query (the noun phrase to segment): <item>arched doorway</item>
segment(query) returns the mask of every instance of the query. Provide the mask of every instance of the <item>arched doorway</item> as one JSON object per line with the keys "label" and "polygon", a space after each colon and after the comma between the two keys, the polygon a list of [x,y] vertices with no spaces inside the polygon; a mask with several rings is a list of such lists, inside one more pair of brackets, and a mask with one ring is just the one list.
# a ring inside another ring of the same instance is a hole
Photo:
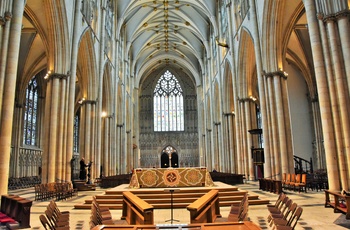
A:
{"label": "arched doorway", "polygon": [[176,151],[176,149],[169,145],[170,146],[165,147],[162,151],[161,158],[161,168],[166,168],[170,167],[177,168],[179,167],[179,160],[178,155]]}

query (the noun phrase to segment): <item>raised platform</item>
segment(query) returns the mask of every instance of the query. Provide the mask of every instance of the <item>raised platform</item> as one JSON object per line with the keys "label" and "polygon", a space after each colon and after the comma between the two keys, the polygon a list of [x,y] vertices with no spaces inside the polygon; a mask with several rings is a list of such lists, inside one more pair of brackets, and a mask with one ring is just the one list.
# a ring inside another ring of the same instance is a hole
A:
{"label": "raised platform", "polygon": [[[124,191],[129,191],[133,193],[150,204],[154,206],[155,209],[170,209],[170,193],[164,190],[170,188],[149,188],[131,189],[128,184],[124,184],[105,191],[105,193],[100,195],[96,195],[97,202],[103,207],[107,207],[111,209],[122,209],[123,198],[122,193]],[[221,182],[214,182],[214,187],[190,187],[176,188],[180,190],[174,193],[173,194],[173,208],[186,208],[191,203],[209,191],[213,189],[219,190],[220,206],[230,206],[233,204],[238,203],[242,200],[243,196],[248,191],[238,190],[238,187],[225,184]],[[269,200],[263,200],[259,199],[258,195],[249,195],[248,193],[249,205],[269,204]],[[77,209],[91,209],[92,198],[87,200],[82,204],[77,204],[73,207]]]}

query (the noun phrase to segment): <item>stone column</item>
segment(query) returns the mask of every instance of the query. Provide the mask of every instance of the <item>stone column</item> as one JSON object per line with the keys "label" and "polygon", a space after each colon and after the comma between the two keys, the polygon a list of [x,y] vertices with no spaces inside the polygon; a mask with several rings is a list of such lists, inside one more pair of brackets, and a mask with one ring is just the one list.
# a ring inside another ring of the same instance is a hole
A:
{"label": "stone column", "polygon": [[[57,179],[61,180],[65,180],[66,173],[65,172],[66,168],[65,165],[66,159],[65,142],[66,138],[65,135],[67,132],[65,127],[66,121],[66,115],[65,117],[66,111],[66,87],[67,75],[54,73],[49,76],[52,81],[57,82],[57,89],[52,89],[53,96],[52,100],[56,100],[51,102],[52,106],[51,115],[56,117],[56,129],[55,127],[57,133],[55,142],[57,143],[56,155],[55,164],[57,168],[55,174]],[[50,133],[54,131],[50,127]],[[56,95],[54,91],[58,91]],[[57,105],[57,108],[53,107]],[[50,94],[46,96],[51,96]]]}
{"label": "stone column", "polygon": [[284,113],[283,116],[284,122],[284,126],[285,138],[286,140],[284,144],[287,152],[286,151],[287,160],[289,168],[289,172],[293,172],[295,171],[294,166],[294,160],[293,162],[294,157],[294,153],[292,143],[292,139],[291,124],[289,100],[287,82],[286,78],[288,74],[284,72],[283,73],[281,80],[281,90],[283,105],[283,109]]}
{"label": "stone column", "polygon": [[337,13],[336,17],[337,19],[339,38],[340,47],[341,51],[340,54],[342,54],[342,59],[344,62],[343,67],[345,68],[345,72],[347,84],[347,88],[350,89],[350,38],[349,36],[350,32],[349,20],[350,14],[349,10],[345,9]]}
{"label": "stone column", "polygon": [[[288,121],[285,117],[285,113],[289,112],[288,111],[284,111],[284,105],[286,102],[283,97],[282,95],[282,91],[283,89],[281,81],[282,81],[286,80],[280,78],[285,77],[283,73],[279,72],[278,72],[273,76],[275,96],[277,116],[277,125],[279,137],[278,135],[278,141],[276,138],[275,142],[279,143],[279,147],[276,153],[276,155],[280,156],[281,162],[281,166],[276,167],[278,168],[278,169],[276,173],[276,179],[281,179],[282,172],[283,173],[292,173],[289,169],[289,161],[291,160],[293,163],[293,159],[289,159],[288,158],[287,145],[286,134],[287,130],[286,129],[286,125],[285,125]],[[289,131],[291,131],[290,128]]]}
{"label": "stone column", "polygon": [[314,168],[320,168],[321,169],[326,168],[326,164],[324,156],[323,147],[323,140],[322,131],[321,120],[321,116],[319,112],[318,98],[311,98],[312,108],[313,117],[315,129],[315,137],[313,158],[315,159],[314,163],[315,165],[316,162],[316,167],[314,166]]}
{"label": "stone column", "polygon": [[[4,89],[5,76],[6,70],[6,66],[8,54],[10,29],[12,14],[9,12],[5,12],[5,16],[4,19],[6,19],[2,22],[0,22],[1,33],[0,34],[1,38],[0,43],[1,52],[0,71],[0,95],[3,95]],[[1,98],[0,100],[0,108],[2,108],[2,104],[3,100]],[[0,120],[2,114],[0,112]]]}
{"label": "stone column", "polygon": [[103,152],[101,152],[103,161],[103,175],[106,176],[111,176],[110,171],[110,162],[112,161],[110,152],[108,151],[109,147],[109,134],[108,136],[109,130],[109,121],[108,117],[104,117],[103,120],[103,124],[102,129],[104,132],[103,139]]}
{"label": "stone column", "polygon": [[123,152],[122,148],[123,144],[122,146],[122,133],[124,124],[117,124],[118,130],[118,141],[119,145],[118,150],[118,161],[117,159],[118,165],[117,163],[118,168],[118,172],[117,172],[118,174],[122,173],[122,167],[123,161],[122,150]]}
{"label": "stone column", "polygon": [[130,148],[131,136],[131,130],[127,130],[126,133],[126,153],[128,154],[125,154],[126,160],[126,167],[125,172],[128,173],[131,171],[131,166],[133,159],[132,153],[129,152]]}
{"label": "stone column", "polygon": [[213,162],[212,155],[211,143],[211,139],[212,133],[211,135],[212,130],[207,128],[207,136],[206,134],[207,140],[207,158],[206,156],[207,161],[205,162],[208,168],[209,166],[209,169],[207,170],[212,171],[214,169],[215,165],[214,163],[213,165],[214,160]]}
{"label": "stone column", "polygon": [[269,101],[269,105],[270,109],[269,113],[270,121],[270,125],[269,132],[271,133],[271,137],[273,141],[271,147],[270,151],[271,149],[272,159],[271,157],[272,169],[271,176],[274,180],[281,171],[281,163],[279,149],[280,140],[278,138],[279,133],[278,130],[276,107],[276,97],[275,93],[273,79],[273,74],[269,73],[270,74],[267,74],[268,87],[267,94],[268,92]]}
{"label": "stone column", "polygon": [[241,141],[241,151],[242,169],[241,173],[245,175],[246,178],[248,178],[249,171],[248,170],[248,160],[247,156],[248,146],[247,140],[248,142],[247,131],[247,115],[246,111],[245,106],[246,99],[240,99],[239,101],[241,120],[240,125],[241,129],[240,127],[241,133],[240,131]]}
{"label": "stone column", "polygon": [[0,128],[0,172],[0,195],[6,194],[8,190],[8,181],[9,169],[11,146],[11,142],[13,119],[17,73],[18,62],[20,41],[23,15],[25,0],[14,0],[13,3],[14,4],[13,15],[9,36],[8,50],[7,55],[5,75],[3,91],[2,98],[2,102]]}
{"label": "stone column", "polygon": [[[75,1],[74,18],[74,29],[73,29],[71,54],[70,65],[71,63],[70,70],[71,74],[69,80],[67,91],[68,96],[67,101],[67,134],[66,139],[67,137],[66,148],[66,157],[67,161],[65,162],[66,166],[66,180],[72,179],[71,170],[71,159],[73,158],[73,154],[74,142],[73,144],[74,136],[74,130],[75,104],[76,100],[75,96],[76,92],[76,86],[77,64],[78,50],[79,46],[80,32],[77,28],[79,28],[81,21],[80,22],[81,17],[80,12],[82,1]],[[81,112],[81,118],[83,115]],[[82,132],[79,133],[82,134]]]}
{"label": "stone column", "polygon": [[[84,127],[85,125],[85,130],[83,138],[84,140],[85,146],[83,154],[81,154],[85,159],[85,161],[90,161],[91,160],[90,156],[91,150],[91,128],[91,112],[92,114],[91,107],[92,101],[85,101],[84,105],[85,109],[85,113],[83,114],[85,122]],[[87,163],[89,162],[85,162]]]}
{"label": "stone column", "polygon": [[320,105],[322,126],[324,139],[328,140],[324,142],[326,157],[329,188],[329,190],[339,190],[340,186],[338,173],[337,158],[335,153],[336,149],[333,126],[331,106],[330,103],[329,87],[328,87],[326,70],[325,65],[325,60],[328,56],[323,54],[323,50],[326,52],[327,48],[323,46],[321,37],[326,38],[323,23],[322,21],[317,22],[315,3],[313,0],[303,0],[306,11],[312,51],[312,54],[314,62],[316,79]]}
{"label": "stone column", "polygon": [[221,164],[220,160],[220,156],[219,156],[221,152],[220,151],[219,144],[220,146],[219,139],[219,128],[221,124],[221,122],[214,122],[215,130],[214,139],[215,137],[215,145],[214,152],[212,154],[214,158],[214,161],[215,169],[222,172]]}
{"label": "stone column", "polygon": [[339,115],[334,119],[334,123],[339,124],[335,126],[336,130],[336,139],[338,143],[338,160],[339,170],[342,188],[349,189],[348,178],[348,162],[346,158],[350,154],[349,149],[350,142],[349,125],[349,115],[348,109],[349,93],[346,82],[344,70],[343,61],[341,57],[341,51],[339,50],[338,41],[339,38],[336,29],[336,25],[332,17],[331,20],[327,20],[327,29],[329,38],[330,48],[330,52],[332,63],[334,70],[335,85],[334,86],[334,97],[333,101],[338,103],[332,103],[338,106],[337,110]]}
{"label": "stone column", "polygon": [[254,105],[254,104],[250,98],[247,98],[244,103],[244,107],[246,116],[246,130],[244,131],[247,142],[246,143],[246,154],[245,156],[247,160],[246,161],[246,176],[247,180],[253,180],[255,179],[254,172],[254,166],[252,157],[251,152],[251,147],[253,146],[252,135],[248,135],[248,131],[252,129],[252,105]]}

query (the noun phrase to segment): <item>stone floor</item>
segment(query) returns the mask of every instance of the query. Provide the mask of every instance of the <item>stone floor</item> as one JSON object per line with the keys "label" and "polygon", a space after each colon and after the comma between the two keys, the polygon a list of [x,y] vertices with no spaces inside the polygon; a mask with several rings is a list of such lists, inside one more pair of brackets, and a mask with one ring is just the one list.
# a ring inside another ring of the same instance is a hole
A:
{"label": "stone floor", "polygon": [[[296,227],[296,230],[312,229],[317,230],[335,230],[350,229],[350,220],[346,220],[344,215],[340,213],[333,213],[333,209],[324,207],[324,191],[312,191],[310,190],[305,193],[300,193],[286,190],[286,194],[295,202],[303,208],[303,213]],[[103,194],[105,190],[97,187],[96,191],[89,191],[79,192],[78,196],[65,201],[58,201],[57,204],[61,211],[70,211],[70,229],[89,229],[90,210],[74,209],[74,205],[78,203],[84,203],[84,200],[89,199],[96,194]],[[267,223],[267,219],[268,213],[266,205],[249,206],[249,218],[263,229],[271,229]],[[39,215],[44,213],[49,201],[34,201],[31,210],[31,229],[44,229],[39,220]],[[239,190],[247,190],[251,194],[257,194],[262,199],[269,199],[273,204],[279,195],[259,190],[257,182],[249,181],[246,183],[238,186]],[[171,216],[171,211],[167,209],[156,209],[154,212],[155,224],[160,225],[166,225],[170,224],[169,220]],[[185,209],[174,209],[173,214],[173,218],[179,221],[173,221],[173,224],[184,224],[189,223],[189,212]],[[34,189],[30,188],[29,189],[15,190],[9,191],[9,193],[20,195],[28,199],[34,200]],[[121,210],[111,210],[112,215],[114,220],[120,220],[121,214]],[[223,217],[227,216],[229,211],[229,207],[222,207],[220,210]]]}

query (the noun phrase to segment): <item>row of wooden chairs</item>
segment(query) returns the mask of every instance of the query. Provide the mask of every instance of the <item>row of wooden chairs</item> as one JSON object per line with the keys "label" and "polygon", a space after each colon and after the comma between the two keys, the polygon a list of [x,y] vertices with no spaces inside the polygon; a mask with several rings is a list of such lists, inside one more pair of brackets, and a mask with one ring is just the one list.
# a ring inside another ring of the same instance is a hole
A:
{"label": "row of wooden chairs", "polygon": [[91,208],[90,227],[91,228],[92,228],[98,225],[109,225],[107,224],[113,225],[114,223],[113,219],[112,221],[112,216],[110,212],[108,207],[101,207],[98,203],[96,199],[96,196],[93,196],[93,198]]}
{"label": "row of wooden chairs", "polygon": [[299,174],[287,173],[283,173],[282,176],[282,185],[284,189],[294,190],[294,191],[298,190],[299,192],[303,189],[306,194],[307,190],[307,174]]}
{"label": "row of wooden chairs", "polygon": [[248,219],[248,210],[249,204],[248,199],[248,195],[249,194],[245,193],[242,200],[241,201],[238,205],[236,204],[232,204],[231,207],[228,217],[228,221],[230,222],[234,222],[243,221]]}
{"label": "row of wooden chairs", "polygon": [[61,200],[71,198],[77,195],[78,193],[77,189],[73,188],[73,186],[71,182],[67,182],[59,183],[54,182],[50,183],[47,183],[35,185],[35,200],[48,200],[52,199]]}
{"label": "row of wooden chairs", "polygon": [[36,184],[40,184],[41,182],[41,177],[37,176],[32,176],[28,177],[21,177],[17,178],[11,177],[8,179],[8,189],[11,190],[27,188],[35,186]]}
{"label": "row of wooden chairs", "polygon": [[267,205],[268,210],[270,214],[269,215],[267,219],[268,223],[269,223],[273,230],[294,230],[295,227],[303,211],[303,209],[294,202],[287,196],[283,193],[280,193],[280,194],[275,204],[271,205]]}
{"label": "row of wooden chairs", "polygon": [[70,214],[69,211],[60,211],[56,203],[52,200],[48,205],[46,210],[45,211],[45,215],[43,214],[42,213],[39,217],[40,221],[45,229],[48,230],[70,230],[69,219]]}

